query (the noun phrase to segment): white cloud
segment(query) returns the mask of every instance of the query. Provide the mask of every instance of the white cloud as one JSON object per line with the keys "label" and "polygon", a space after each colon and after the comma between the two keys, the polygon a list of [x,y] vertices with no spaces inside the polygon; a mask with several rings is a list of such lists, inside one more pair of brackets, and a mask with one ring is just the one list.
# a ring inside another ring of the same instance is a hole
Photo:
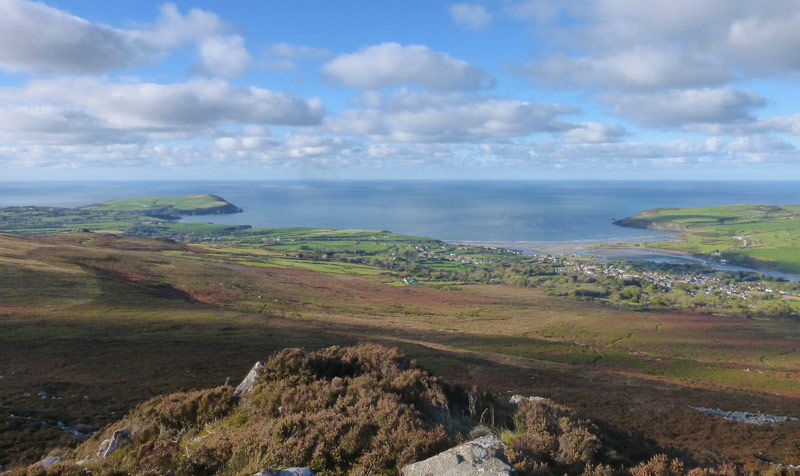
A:
{"label": "white cloud", "polygon": [[474,142],[489,139],[503,140],[513,137],[524,136],[539,132],[553,132],[569,129],[570,125],[557,120],[557,116],[575,112],[572,108],[556,104],[547,104],[495,99],[470,100],[458,95],[419,94],[401,91],[375,107],[367,109],[346,111],[324,122],[322,129],[330,133],[362,136],[380,142],[403,142],[442,143]]}
{"label": "white cloud", "polygon": [[89,131],[105,141],[120,140],[121,133],[151,134],[177,134],[188,137],[207,134],[222,123],[294,125],[311,125],[321,122],[323,107],[318,98],[305,99],[256,87],[239,87],[222,80],[205,79],[173,84],[139,83],[121,84],[86,78],[68,79],[35,81],[21,88],[0,88],[0,100],[5,114],[0,121],[0,137],[12,138],[19,135],[46,142],[72,137],[79,142]]}
{"label": "white cloud", "polygon": [[689,87],[700,84],[718,84],[730,79],[730,73],[703,59],[698,59],[687,53],[667,48],[649,45],[632,47],[626,49],[577,58],[562,55],[550,58],[541,63],[529,64],[521,69],[549,83],[562,87],[565,83],[574,87],[616,87],[624,89],[658,89],[668,87]]}
{"label": "white cloud", "polygon": [[244,45],[244,39],[236,34],[229,36],[216,36],[205,39],[200,43],[199,51],[200,63],[202,70],[214,76],[222,76],[227,77],[238,76],[244,73],[250,65],[252,59]]}
{"label": "white cloud", "polygon": [[475,31],[483,29],[489,26],[492,20],[491,16],[485,8],[481,5],[461,4],[454,4],[449,8],[449,12],[453,20],[460,25]]}
{"label": "white cloud", "polygon": [[423,45],[411,45],[405,46],[395,43],[384,43],[362,49],[357,52],[341,55],[323,65],[322,72],[332,82],[340,86],[374,89],[398,85],[419,85],[441,90],[464,89],[475,89],[493,86],[494,81],[486,71],[443,53],[435,51]]}
{"label": "white cloud", "polygon": [[[173,50],[189,44],[197,44],[200,49],[201,66],[215,66],[225,76],[242,70],[248,56],[241,37],[223,35],[226,26],[216,15],[195,8],[183,16],[173,4],[164,4],[157,22],[134,29],[121,29],[94,23],[41,3],[25,0],[3,0],[0,5],[0,67],[10,71],[92,74],[124,69],[136,65],[157,60]],[[231,58],[224,63],[220,60],[225,54],[223,47]]]}
{"label": "white cloud", "polygon": [[521,69],[539,80],[560,83],[564,81],[577,87],[594,86],[606,88],[714,87],[732,78],[800,72],[800,57],[796,53],[800,47],[800,7],[795,0],[772,0],[768,6],[748,0],[678,0],[666,2],[611,0],[528,0],[511,6],[512,14],[535,21],[537,33],[551,45],[555,44],[561,53],[533,61]]}
{"label": "white cloud", "polygon": [[646,125],[659,126],[678,126],[690,124],[713,123],[730,123],[738,121],[751,121],[750,111],[754,108],[763,106],[765,102],[756,92],[725,87],[679,90],[648,93],[609,93],[602,96],[603,100],[612,107],[613,112],[632,118]]}
{"label": "white cloud", "polygon": [[580,124],[573,128],[565,131],[561,134],[564,141],[570,143],[601,143],[618,142],[625,134],[625,129],[617,125],[611,125],[594,122],[589,122]]}

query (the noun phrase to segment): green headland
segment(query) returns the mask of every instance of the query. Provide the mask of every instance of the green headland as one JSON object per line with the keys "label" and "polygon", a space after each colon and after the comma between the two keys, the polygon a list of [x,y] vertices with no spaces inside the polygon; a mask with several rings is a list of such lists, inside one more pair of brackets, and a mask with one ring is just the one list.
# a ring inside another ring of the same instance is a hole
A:
{"label": "green headland", "polygon": [[679,231],[676,241],[647,242],[646,247],[685,252],[710,257],[742,265],[771,268],[791,272],[800,272],[800,205],[777,206],[754,204],[738,204],[721,206],[688,208],[662,208],[642,211],[635,216],[616,221],[617,225],[653,229]]}

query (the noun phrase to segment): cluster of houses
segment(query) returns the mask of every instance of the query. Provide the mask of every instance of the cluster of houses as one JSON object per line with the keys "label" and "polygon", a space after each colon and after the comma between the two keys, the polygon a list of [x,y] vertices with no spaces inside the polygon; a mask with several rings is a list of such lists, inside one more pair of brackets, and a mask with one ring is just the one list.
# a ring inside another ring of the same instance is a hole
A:
{"label": "cluster of houses", "polygon": [[624,280],[642,280],[653,284],[665,292],[669,292],[679,284],[688,284],[687,293],[691,296],[701,293],[708,295],[719,293],[744,300],[750,299],[754,293],[765,294],[771,294],[775,297],[800,296],[800,293],[776,290],[764,286],[746,282],[738,283],[731,283],[714,276],[709,276],[701,273],[677,274],[655,271],[637,271],[630,267],[616,264],[573,262],[567,261],[562,262],[568,267],[561,268],[560,272],[567,273],[573,270],[585,275],[601,275],[609,276]]}

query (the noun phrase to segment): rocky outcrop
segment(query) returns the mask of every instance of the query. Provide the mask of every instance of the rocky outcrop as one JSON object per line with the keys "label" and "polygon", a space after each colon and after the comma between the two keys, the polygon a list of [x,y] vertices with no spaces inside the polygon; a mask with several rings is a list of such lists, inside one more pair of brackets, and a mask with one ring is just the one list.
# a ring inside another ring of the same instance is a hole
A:
{"label": "rocky outcrop", "polygon": [[513,469],[506,460],[503,443],[496,435],[490,434],[476,439],[453,448],[428,459],[402,467],[400,474],[404,476],[506,476],[513,474]]}
{"label": "rocky outcrop", "polygon": [[518,405],[523,402],[537,402],[546,401],[547,399],[543,397],[533,396],[526,397],[516,394],[511,397],[510,402],[513,405]]}
{"label": "rocky outcrop", "polygon": [[48,468],[53,465],[59,462],[64,460],[64,458],[59,456],[48,456],[41,460],[38,464],[42,466],[44,468]]}
{"label": "rocky outcrop", "polygon": [[247,394],[253,391],[258,375],[259,370],[264,368],[263,362],[259,361],[254,364],[254,365],[243,380],[235,389],[233,395],[234,398],[238,399]]}
{"label": "rocky outcrop", "polygon": [[101,458],[108,458],[114,451],[128,443],[130,436],[130,432],[126,429],[122,429],[120,430],[116,430],[111,438],[103,440],[100,445],[96,457]]}
{"label": "rocky outcrop", "polygon": [[713,416],[741,423],[761,425],[795,420],[795,418],[784,416],[779,416],[757,412],[757,413],[738,411],[725,411],[720,409],[716,409],[700,407],[690,407],[693,409],[707,414]]}
{"label": "rocky outcrop", "polygon": [[310,469],[306,468],[289,468],[281,470],[272,469],[264,468],[253,476],[314,476],[314,473]]}

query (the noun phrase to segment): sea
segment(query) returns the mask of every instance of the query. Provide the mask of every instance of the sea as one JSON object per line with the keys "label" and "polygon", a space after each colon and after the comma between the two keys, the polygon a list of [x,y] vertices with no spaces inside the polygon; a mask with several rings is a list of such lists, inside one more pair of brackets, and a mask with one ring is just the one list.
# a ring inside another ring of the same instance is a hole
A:
{"label": "sea", "polygon": [[671,236],[665,232],[616,226],[611,222],[650,208],[706,206],[741,203],[800,204],[800,182],[764,181],[711,182],[701,181],[277,181],[162,181],[0,182],[0,206],[33,205],[76,207],[107,200],[143,196],[165,196],[207,192],[220,196],[244,210],[240,214],[189,217],[184,220],[271,228],[292,226],[387,230],[397,233],[430,237],[453,242],[496,243],[525,245],[543,243],[662,239]]}

